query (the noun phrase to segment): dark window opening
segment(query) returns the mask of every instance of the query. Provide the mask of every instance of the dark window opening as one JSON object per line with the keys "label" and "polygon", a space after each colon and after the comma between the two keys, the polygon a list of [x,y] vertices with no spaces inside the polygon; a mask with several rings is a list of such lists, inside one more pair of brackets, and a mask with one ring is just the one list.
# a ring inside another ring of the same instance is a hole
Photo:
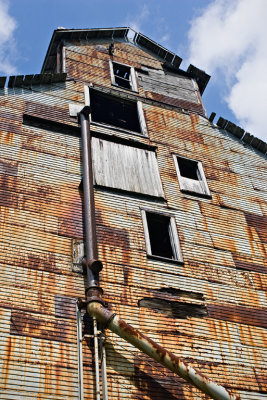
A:
{"label": "dark window opening", "polygon": [[141,129],[138,114],[137,103],[119,98],[114,96],[104,94],[94,90],[90,90],[90,98],[92,117],[92,121],[97,122],[103,123],[115,126],[121,128],[141,133]]}
{"label": "dark window opening", "polygon": [[190,303],[174,301],[157,298],[152,298],[146,297],[139,300],[138,303],[139,307],[143,307],[165,315],[170,318],[180,319],[193,318],[191,317],[198,318],[204,318],[208,316],[207,307],[203,304],[190,304]]}
{"label": "dark window opening", "polygon": [[195,180],[199,180],[198,167],[198,163],[195,161],[177,157],[178,164],[180,172],[180,174],[182,177],[189,178]]}
{"label": "dark window opening", "polygon": [[129,89],[131,89],[131,83],[130,79],[131,75],[131,71],[130,67],[123,65],[115,63],[113,63],[113,68],[115,83],[117,86]]}
{"label": "dark window opening", "polygon": [[162,257],[172,259],[177,259],[175,252],[174,245],[172,242],[172,233],[171,228],[170,217],[164,215],[152,213],[147,212],[146,215],[149,235],[151,250],[151,254]]}

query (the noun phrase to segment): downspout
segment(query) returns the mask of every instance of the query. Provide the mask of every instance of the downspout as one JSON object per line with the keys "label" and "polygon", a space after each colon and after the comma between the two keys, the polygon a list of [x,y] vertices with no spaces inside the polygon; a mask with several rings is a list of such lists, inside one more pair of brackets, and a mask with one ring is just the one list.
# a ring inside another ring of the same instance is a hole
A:
{"label": "downspout", "polygon": [[96,296],[98,292],[102,295],[102,290],[99,286],[99,273],[103,267],[101,262],[98,259],[98,255],[96,235],[95,213],[95,209],[93,185],[92,160],[91,145],[91,139],[89,122],[90,106],[85,106],[80,113],[82,147],[83,169],[83,187],[84,209],[85,243],[86,251],[86,257],[83,263],[86,268],[87,276],[87,284],[86,295],[89,289],[93,289]]}
{"label": "downspout", "polygon": [[[86,256],[83,261],[83,264],[86,269],[87,281],[86,296],[99,298],[102,294],[102,290],[99,286],[99,273],[102,268],[102,263],[98,260],[98,256],[96,236],[95,211],[93,184],[92,164],[91,145],[91,141],[89,120],[90,106],[85,106],[80,113],[82,148],[83,170],[84,221],[85,231],[85,244]],[[95,373],[96,395],[96,400],[100,400],[100,386],[99,363],[98,334],[97,325],[97,320],[93,316],[94,355],[95,361]]]}
{"label": "downspout", "polygon": [[102,298],[103,291],[99,286],[99,273],[102,268],[102,263],[98,260],[96,234],[93,183],[90,130],[89,121],[90,107],[86,105],[80,113],[81,129],[82,133],[83,159],[83,183],[85,218],[86,250],[86,258],[85,263],[87,271],[87,277],[88,287],[86,290],[86,300],[79,300],[79,308],[85,308],[91,317],[95,318],[103,327],[109,329],[167,368],[187,381],[215,400],[240,400],[240,397],[231,394],[223,387],[215,383],[197,371],[189,365],[130,325],[108,310]]}

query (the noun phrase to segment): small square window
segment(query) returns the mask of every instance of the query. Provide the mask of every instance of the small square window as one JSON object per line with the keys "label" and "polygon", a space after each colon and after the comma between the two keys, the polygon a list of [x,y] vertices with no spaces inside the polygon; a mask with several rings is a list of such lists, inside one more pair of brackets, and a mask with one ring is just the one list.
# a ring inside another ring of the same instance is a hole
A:
{"label": "small square window", "polygon": [[203,168],[201,162],[181,157],[174,155],[174,159],[177,173],[181,191],[190,193],[194,193],[200,195],[210,197],[210,192],[206,180]]}
{"label": "small square window", "polygon": [[166,214],[160,213],[156,213],[152,211],[148,211],[142,210],[142,214],[145,236],[147,251],[148,255],[156,258],[172,260],[183,262],[181,253],[177,231],[174,217]]}
{"label": "small square window", "polygon": [[127,65],[122,64],[110,61],[110,67],[112,84],[118,87],[135,91],[137,91],[137,86],[135,73],[134,68]]}

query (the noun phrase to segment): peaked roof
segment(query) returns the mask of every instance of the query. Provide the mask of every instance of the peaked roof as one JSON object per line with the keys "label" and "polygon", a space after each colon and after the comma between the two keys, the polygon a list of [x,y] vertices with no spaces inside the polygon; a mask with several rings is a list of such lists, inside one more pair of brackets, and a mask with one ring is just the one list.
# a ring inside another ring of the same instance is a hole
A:
{"label": "peaked roof", "polygon": [[57,50],[61,43],[68,42],[86,41],[94,39],[116,41],[124,41],[133,43],[151,53],[163,62],[167,66],[177,72],[185,73],[197,81],[201,94],[203,93],[210,78],[210,76],[203,71],[192,65],[188,67],[187,71],[183,71],[178,68],[183,60],[179,56],[142,34],[135,31],[129,27],[120,27],[116,28],[74,29],[59,28],[54,31],[48,48],[42,68],[41,73],[48,73],[55,72],[54,69],[56,64]]}

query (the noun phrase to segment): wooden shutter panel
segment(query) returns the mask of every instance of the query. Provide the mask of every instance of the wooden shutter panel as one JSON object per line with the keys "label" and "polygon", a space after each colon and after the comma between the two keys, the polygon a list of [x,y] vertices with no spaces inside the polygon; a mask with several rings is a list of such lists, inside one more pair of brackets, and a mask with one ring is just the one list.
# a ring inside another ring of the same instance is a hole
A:
{"label": "wooden shutter panel", "polygon": [[93,162],[94,180],[96,185],[104,186],[128,191],[150,195],[158,197],[164,197],[162,186],[160,178],[156,156],[155,152],[108,141],[96,138],[92,138]]}

